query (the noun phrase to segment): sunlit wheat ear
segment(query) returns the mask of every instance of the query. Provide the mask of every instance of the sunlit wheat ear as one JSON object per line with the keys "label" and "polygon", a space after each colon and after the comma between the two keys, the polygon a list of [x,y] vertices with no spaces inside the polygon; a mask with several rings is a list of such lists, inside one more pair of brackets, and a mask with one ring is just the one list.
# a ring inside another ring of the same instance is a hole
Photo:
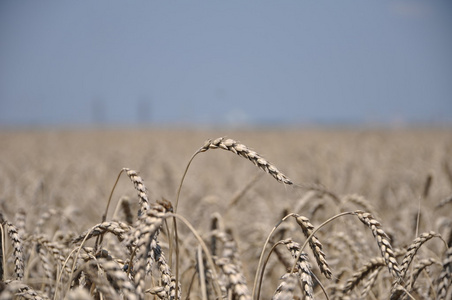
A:
{"label": "sunlit wheat ear", "polygon": [[375,257],[377,258],[372,258],[367,264],[362,267],[355,273],[354,273],[350,279],[348,279],[345,285],[342,290],[343,293],[346,294],[353,290],[367,275],[383,266],[385,266],[385,259],[382,257]]}
{"label": "sunlit wheat ear", "polygon": [[452,267],[452,247],[450,247],[446,252],[444,260],[443,258],[442,266],[443,264],[443,269],[438,278],[437,293],[437,299],[442,299],[440,300],[446,299],[450,285],[451,285]]}
{"label": "sunlit wheat ear", "polygon": [[[164,299],[176,299],[176,287],[178,288],[177,299],[180,299],[181,292],[179,283],[176,283],[176,280],[171,271],[169,264],[168,264],[163,252],[160,250],[156,252],[157,248],[155,248],[152,250],[154,253],[153,258],[157,263],[158,269],[160,273],[162,286],[161,285],[162,290],[160,291],[159,295],[163,295]],[[160,249],[160,246],[157,247]]]}
{"label": "sunlit wheat ear", "polygon": [[404,278],[408,269],[408,268],[417,252],[422,245],[429,240],[435,237],[441,237],[441,235],[432,231],[427,233],[423,233],[417,237],[407,249],[407,252],[404,257],[402,263],[400,267],[400,270],[402,278]]}
{"label": "sunlit wheat ear", "polygon": [[138,193],[140,208],[140,212],[143,213],[149,209],[149,202],[147,194],[147,190],[142,179],[138,174],[136,171],[126,168],[121,169],[126,172],[127,175],[134,185]]}
{"label": "sunlit wheat ear", "polygon": [[156,204],[149,210],[140,216],[134,230],[126,241],[126,245],[136,249],[137,257],[137,264],[134,269],[135,271],[135,284],[137,292],[141,298],[144,293],[145,279],[148,261],[148,254],[155,250],[152,249],[153,241],[164,221],[168,216],[166,209],[162,205]]}
{"label": "sunlit wheat ear", "polygon": [[204,152],[210,149],[223,149],[234,153],[251,161],[258,167],[273,176],[276,180],[285,184],[292,185],[293,183],[287,176],[280,172],[277,168],[262,157],[256,152],[249,149],[246,145],[241,144],[234,140],[221,137],[214,140],[210,140],[206,141],[204,145],[200,150],[200,152]]}
{"label": "sunlit wheat ear", "polygon": [[18,230],[14,225],[9,222],[6,221],[5,223],[7,230],[7,232],[11,240],[11,242],[13,249],[14,262],[15,268],[14,268],[17,281],[18,280],[22,280],[24,275],[24,261],[23,242],[18,232]]}
{"label": "sunlit wheat ear", "polygon": [[[303,285],[302,285],[304,293],[305,299],[313,299],[313,276],[310,265],[308,261],[308,258],[306,254],[301,252],[301,248],[299,244],[289,239],[283,241],[287,248],[290,252],[293,258],[298,259],[296,263],[296,267],[298,275]],[[282,297],[277,299],[283,299]]]}
{"label": "sunlit wheat ear", "polygon": [[76,244],[81,242],[86,239],[87,240],[93,237],[105,234],[107,231],[113,234],[117,237],[119,241],[123,241],[125,239],[125,235],[131,230],[131,227],[127,224],[123,222],[117,221],[112,221],[110,222],[105,222],[96,225],[90,229],[86,231],[79,236],[73,239],[72,243]]}
{"label": "sunlit wheat ear", "polygon": [[226,285],[228,290],[231,290],[234,298],[246,300],[247,299],[251,299],[251,295],[246,283],[246,280],[242,270],[238,252],[237,245],[230,232],[217,231],[214,234],[218,239],[222,241],[223,245],[223,250],[220,258],[215,261],[215,262],[220,268],[223,274],[225,274],[228,281]]}
{"label": "sunlit wheat ear", "polygon": [[[310,248],[312,249],[318,265],[322,273],[329,279],[331,278],[332,274],[327,262],[325,256],[324,252],[322,250],[323,246],[314,234],[309,241]],[[301,227],[304,234],[307,238],[313,233],[314,227],[310,222],[309,219],[303,216],[296,215],[295,217],[297,222]]]}
{"label": "sunlit wheat ear", "polygon": [[354,212],[354,213],[361,221],[363,223],[370,228],[376,240],[381,252],[382,257],[384,258],[391,275],[398,280],[401,278],[401,274],[399,266],[386,233],[381,229],[381,225],[378,221],[374,219],[372,215],[366,212],[360,211],[359,210]]}

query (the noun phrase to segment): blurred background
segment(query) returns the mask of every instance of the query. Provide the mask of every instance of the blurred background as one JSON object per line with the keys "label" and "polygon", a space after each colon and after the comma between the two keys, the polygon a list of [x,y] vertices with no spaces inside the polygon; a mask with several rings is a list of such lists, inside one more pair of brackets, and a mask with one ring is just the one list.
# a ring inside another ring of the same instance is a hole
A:
{"label": "blurred background", "polygon": [[452,1],[219,1],[12,1],[2,0],[0,7],[0,128],[41,127],[216,126],[220,127],[299,126],[430,125],[452,125]]}

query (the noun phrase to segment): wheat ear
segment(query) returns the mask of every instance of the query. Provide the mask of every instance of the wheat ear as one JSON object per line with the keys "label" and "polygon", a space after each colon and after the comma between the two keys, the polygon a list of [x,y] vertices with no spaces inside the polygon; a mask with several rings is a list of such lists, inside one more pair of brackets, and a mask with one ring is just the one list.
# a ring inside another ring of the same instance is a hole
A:
{"label": "wheat ear", "polygon": [[231,232],[223,232],[215,231],[214,236],[219,239],[223,242],[223,246],[222,257],[216,260],[216,264],[220,267],[222,272],[226,275],[228,281],[227,285],[228,289],[232,290],[233,296],[239,299],[247,300],[245,299],[251,299],[250,291],[247,286],[245,276],[244,277],[239,257],[237,245],[233,237]]}
{"label": "wheat ear", "polygon": [[352,290],[370,273],[380,268],[380,267],[385,265],[385,259],[382,257],[375,257],[377,258],[372,258],[369,262],[362,267],[355,273],[352,276],[346,283],[341,291],[345,294],[349,293]]}
{"label": "wheat ear", "polygon": [[[332,273],[329,267],[324,253],[322,250],[323,247],[321,243],[315,235],[313,235],[309,241],[309,245],[313,252],[321,272],[330,280]],[[307,239],[313,232],[314,226],[310,223],[309,219],[303,216],[296,215],[296,220],[302,229],[303,232]]]}
{"label": "wheat ear", "polygon": [[298,275],[301,280],[303,284],[303,288],[305,299],[309,300],[314,299],[313,294],[313,282],[312,278],[313,276],[310,265],[308,261],[307,255],[305,253],[301,252],[301,248],[299,244],[289,239],[283,241],[287,248],[290,252],[293,258],[298,259],[297,264]]}
{"label": "wheat ear", "polygon": [[141,213],[143,213],[149,209],[149,202],[147,194],[147,190],[144,184],[143,179],[139,176],[137,172],[128,168],[123,168],[122,170],[126,172],[127,175],[134,185],[134,186],[138,193],[139,201],[141,208]]}
{"label": "wheat ear", "polygon": [[111,278],[108,279],[113,282],[118,286],[120,291],[122,291],[124,298],[130,300],[134,300],[138,299],[135,287],[130,281],[126,274],[115,261],[110,261],[102,260],[100,262],[107,275]]}
{"label": "wheat ear", "polygon": [[379,268],[370,273],[368,277],[368,280],[363,283],[363,288],[361,292],[361,298],[364,299],[366,298],[377,279],[381,269]]}
{"label": "wheat ear", "polygon": [[404,278],[408,269],[408,268],[417,252],[422,245],[426,242],[434,237],[440,237],[442,236],[432,231],[427,233],[423,233],[416,238],[414,240],[411,244],[407,249],[407,252],[404,257],[402,263],[400,267],[401,277]]}
{"label": "wheat ear", "polygon": [[396,259],[387,235],[381,228],[381,224],[369,213],[357,210],[353,213],[360,219],[360,221],[370,228],[375,238],[376,239],[382,255],[389,270],[391,275],[398,280],[401,278],[401,272]]}
{"label": "wheat ear", "polygon": [[117,221],[113,221],[109,222],[104,222],[96,225],[90,229],[86,231],[71,241],[76,244],[86,239],[86,240],[96,236],[102,235],[108,232],[112,233],[117,237],[119,241],[123,241],[125,239],[125,235],[129,232],[131,227],[127,224],[123,222]]}
{"label": "wheat ear", "polygon": [[14,259],[16,279],[20,281],[21,280],[23,279],[24,273],[24,261],[23,242],[18,232],[18,230],[14,225],[9,222],[6,221],[7,231],[12,243]]}
{"label": "wheat ear", "polygon": [[273,176],[276,180],[285,184],[292,185],[293,183],[289,178],[278,170],[275,166],[270,163],[256,152],[250,149],[246,146],[232,139],[225,139],[223,136],[214,140],[210,140],[206,141],[204,145],[200,150],[200,152],[204,152],[210,149],[223,149],[234,153],[249,160],[258,167]]}
{"label": "wheat ear", "polygon": [[46,237],[45,237],[41,235],[37,236],[33,236],[32,240],[35,241],[40,248],[44,247],[57,263],[59,267],[60,266],[63,266],[67,273],[71,273],[71,269],[67,264],[65,265],[64,263],[66,259],[63,255],[62,253],[62,249],[64,249],[64,246],[59,244],[58,243],[49,241]]}
{"label": "wheat ear", "polygon": [[443,268],[443,269],[438,278],[437,295],[437,299],[440,300],[446,299],[447,293],[449,288],[451,284],[452,268],[452,247],[451,247],[446,251],[446,255],[442,262]]}
{"label": "wheat ear", "polygon": [[405,288],[410,291],[414,286],[414,284],[419,276],[423,270],[430,266],[434,264],[439,265],[441,266],[441,262],[433,258],[426,258],[428,259],[423,259],[419,261],[417,265],[414,268],[412,274],[405,284]]}
{"label": "wheat ear", "polygon": [[241,272],[240,268],[236,264],[232,263],[230,259],[226,257],[215,260],[215,263],[221,268],[222,273],[226,275],[228,281],[227,286],[227,290],[231,290],[234,299],[249,300],[251,299],[250,293],[246,284],[245,278]]}
{"label": "wheat ear", "polygon": [[151,246],[153,239],[158,232],[162,224],[164,219],[169,216],[163,206],[155,204],[153,208],[149,210],[144,214],[139,217],[138,224],[135,230],[126,243],[131,247],[136,240],[136,250],[138,255],[137,260],[138,262],[135,268],[135,283],[137,292],[140,297],[143,297],[144,292],[146,269],[147,269],[148,255],[151,251],[154,251]]}

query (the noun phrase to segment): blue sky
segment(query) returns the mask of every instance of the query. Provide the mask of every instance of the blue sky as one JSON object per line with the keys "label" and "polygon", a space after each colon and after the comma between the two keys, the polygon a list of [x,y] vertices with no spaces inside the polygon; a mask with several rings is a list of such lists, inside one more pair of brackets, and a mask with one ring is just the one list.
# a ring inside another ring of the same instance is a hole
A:
{"label": "blue sky", "polygon": [[65,126],[98,124],[129,125],[144,123],[159,125],[178,124],[211,125],[311,124],[395,124],[416,122],[429,123],[452,123],[452,5],[450,1],[300,1],[118,1],[114,0],[78,1],[21,1],[5,0],[0,2],[0,126],[61,125]]}

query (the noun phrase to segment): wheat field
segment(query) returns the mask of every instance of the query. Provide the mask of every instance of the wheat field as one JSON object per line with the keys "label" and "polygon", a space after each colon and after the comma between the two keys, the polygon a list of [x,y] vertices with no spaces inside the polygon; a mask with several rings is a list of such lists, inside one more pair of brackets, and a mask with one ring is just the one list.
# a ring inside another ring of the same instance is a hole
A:
{"label": "wheat field", "polygon": [[451,299],[452,251],[448,248],[452,241],[452,130],[448,129],[366,129],[178,130],[163,129],[117,130],[0,130],[0,171],[1,271],[0,299]]}

